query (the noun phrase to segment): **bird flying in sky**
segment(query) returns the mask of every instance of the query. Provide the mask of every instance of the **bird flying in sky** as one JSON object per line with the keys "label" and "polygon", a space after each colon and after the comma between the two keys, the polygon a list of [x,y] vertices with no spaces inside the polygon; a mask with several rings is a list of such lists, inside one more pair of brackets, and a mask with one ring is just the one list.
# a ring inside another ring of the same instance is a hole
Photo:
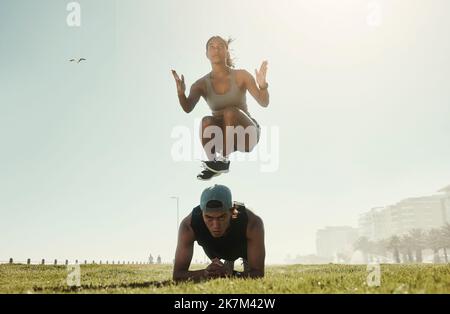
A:
{"label": "bird flying in sky", "polygon": [[80,63],[82,61],[86,61],[86,59],[84,58],[79,58],[78,60],[76,59],[70,59],[69,62],[73,62],[77,61],[77,63]]}

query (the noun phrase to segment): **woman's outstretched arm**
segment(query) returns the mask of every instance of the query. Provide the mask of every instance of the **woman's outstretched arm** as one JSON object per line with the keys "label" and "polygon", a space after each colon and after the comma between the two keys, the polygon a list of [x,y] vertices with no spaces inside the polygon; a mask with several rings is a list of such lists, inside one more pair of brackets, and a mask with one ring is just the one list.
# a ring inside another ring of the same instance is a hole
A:
{"label": "woman's outstretched arm", "polygon": [[[244,70],[246,75],[245,74],[245,79],[246,87],[249,92],[262,107],[267,107],[269,103],[268,83],[266,81],[267,65],[267,61],[264,61],[261,66],[259,71],[255,70],[256,78],[256,82],[252,75],[247,71]],[[259,87],[255,84],[258,83]]]}
{"label": "woman's outstretched arm", "polygon": [[177,88],[177,92],[180,104],[183,110],[187,113],[191,112],[195,106],[198,102],[202,93],[202,84],[201,86],[202,81],[198,80],[191,86],[190,93],[188,97],[185,96],[185,91],[186,87],[183,74],[180,79],[176,71],[172,70],[172,73],[175,79]]}

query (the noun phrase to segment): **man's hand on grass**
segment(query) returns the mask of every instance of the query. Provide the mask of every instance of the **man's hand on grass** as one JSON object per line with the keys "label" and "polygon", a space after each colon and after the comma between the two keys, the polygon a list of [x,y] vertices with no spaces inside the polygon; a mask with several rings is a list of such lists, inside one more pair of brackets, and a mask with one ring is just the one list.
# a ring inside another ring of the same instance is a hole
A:
{"label": "man's hand on grass", "polygon": [[211,264],[205,269],[205,274],[207,278],[217,278],[231,276],[233,271],[226,267],[224,267],[224,265],[218,258],[214,258],[216,259],[213,259]]}

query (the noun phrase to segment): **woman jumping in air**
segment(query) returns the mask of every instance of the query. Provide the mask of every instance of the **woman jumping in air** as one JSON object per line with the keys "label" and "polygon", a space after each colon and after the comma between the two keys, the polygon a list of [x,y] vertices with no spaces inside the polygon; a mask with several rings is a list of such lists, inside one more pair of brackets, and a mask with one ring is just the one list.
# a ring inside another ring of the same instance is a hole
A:
{"label": "woman jumping in air", "polygon": [[[213,115],[203,117],[200,137],[208,159],[202,162],[205,169],[196,177],[201,180],[207,180],[222,173],[228,172],[230,163],[228,157],[233,151],[251,152],[260,139],[260,127],[255,119],[253,119],[248,111],[246,101],[246,93],[247,89],[261,107],[267,107],[269,103],[268,83],[266,81],[267,61],[263,61],[259,71],[255,69],[256,81],[250,73],[243,69],[234,69],[234,65],[231,59],[228,47],[232,40],[225,41],[221,36],[213,36],[206,42],[206,55],[211,64],[212,71],[196,81],[191,87],[189,97],[185,96],[186,87],[183,74],[179,77],[175,70],[171,70],[176,82],[178,96],[181,107],[187,113],[192,111],[202,96],[208,104]],[[218,129],[222,131],[223,142],[210,148],[208,143],[211,139],[212,135],[217,136],[213,130]],[[244,139],[234,138],[238,134],[229,132],[238,126],[246,130]],[[244,145],[237,145],[244,142]]]}

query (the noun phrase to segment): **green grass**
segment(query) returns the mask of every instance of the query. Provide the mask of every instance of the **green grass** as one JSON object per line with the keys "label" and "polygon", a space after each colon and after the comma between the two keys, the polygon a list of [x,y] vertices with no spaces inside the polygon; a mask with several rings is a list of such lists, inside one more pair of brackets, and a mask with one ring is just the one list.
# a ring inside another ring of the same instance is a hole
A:
{"label": "green grass", "polygon": [[11,265],[0,265],[0,293],[151,293],[222,293],[226,294],[235,293],[323,293],[450,293],[450,265],[381,265],[381,285],[377,287],[369,287],[366,280],[368,273],[365,265],[305,265],[271,266],[266,267],[266,278],[256,280],[236,279],[219,279],[198,283],[190,283],[174,284],[171,280],[172,265],[81,265],[81,287],[73,289],[66,284],[67,272],[65,266]]}

